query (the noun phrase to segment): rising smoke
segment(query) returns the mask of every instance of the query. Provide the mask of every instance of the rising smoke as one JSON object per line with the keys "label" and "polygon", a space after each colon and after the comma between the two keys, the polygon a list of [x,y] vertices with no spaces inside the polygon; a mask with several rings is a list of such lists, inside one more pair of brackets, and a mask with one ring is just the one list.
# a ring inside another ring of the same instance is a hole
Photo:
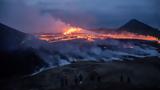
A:
{"label": "rising smoke", "polygon": [[42,32],[62,32],[67,25],[68,24],[66,24],[60,20],[56,18],[56,19],[51,16],[50,15],[45,13],[45,14],[40,11],[39,8],[30,4],[28,4],[22,0],[1,0],[0,3],[0,22],[8,25],[12,27],[22,31],[25,32],[29,33]]}

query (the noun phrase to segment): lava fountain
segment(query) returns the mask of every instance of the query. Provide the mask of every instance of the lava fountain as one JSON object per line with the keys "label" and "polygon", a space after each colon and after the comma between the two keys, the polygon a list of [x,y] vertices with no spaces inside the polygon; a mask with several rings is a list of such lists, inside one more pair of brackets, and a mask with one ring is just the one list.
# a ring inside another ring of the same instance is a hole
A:
{"label": "lava fountain", "polygon": [[80,28],[74,27],[70,27],[70,28],[66,30],[66,31],[62,34],[67,35],[75,33],[80,33],[82,29]]}

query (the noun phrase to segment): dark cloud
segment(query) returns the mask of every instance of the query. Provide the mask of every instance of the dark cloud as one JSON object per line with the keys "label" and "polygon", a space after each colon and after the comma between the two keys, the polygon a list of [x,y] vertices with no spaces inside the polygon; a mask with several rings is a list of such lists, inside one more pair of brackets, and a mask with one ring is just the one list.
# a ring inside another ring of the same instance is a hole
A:
{"label": "dark cloud", "polygon": [[[2,21],[9,24],[29,32],[32,31],[42,31],[45,29],[48,31],[51,31],[51,29],[47,29],[45,28],[49,27],[53,26],[53,28],[60,26],[57,24],[60,24],[65,27],[65,23],[70,25],[82,27],[87,28],[98,28],[105,27],[116,28],[122,25],[131,19],[137,19],[146,23],[152,26],[160,28],[160,11],[159,13],[160,8],[159,3],[160,5],[160,0],[138,0],[140,1],[134,0],[1,0],[0,3],[0,21]],[[60,28],[55,28],[58,29]]]}
{"label": "dark cloud", "polygon": [[[65,0],[67,1],[65,2],[63,2],[55,0],[54,1],[48,0],[50,1],[49,3],[42,1],[41,4],[38,5],[43,6],[43,10],[47,11],[54,17],[59,18],[66,22],[77,26],[78,25],[82,27],[118,27],[131,19],[137,19],[142,21],[146,23],[155,27],[159,27],[160,25],[160,16],[159,7],[160,1],[158,0],[142,0],[136,1],[138,0]],[[68,2],[69,4],[69,6],[66,4],[63,4]],[[57,1],[56,2],[56,3],[53,2]],[[85,16],[86,14],[86,18]]]}

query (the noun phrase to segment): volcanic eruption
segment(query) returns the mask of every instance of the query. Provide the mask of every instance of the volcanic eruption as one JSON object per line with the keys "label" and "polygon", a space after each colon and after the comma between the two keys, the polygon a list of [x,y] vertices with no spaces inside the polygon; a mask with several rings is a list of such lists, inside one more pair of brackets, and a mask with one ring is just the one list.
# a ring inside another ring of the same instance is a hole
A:
{"label": "volcanic eruption", "polygon": [[81,32],[82,29],[81,28],[71,27],[70,28],[66,30],[63,34],[66,35],[70,34],[77,33]]}
{"label": "volcanic eruption", "polygon": [[157,38],[153,36],[147,35],[138,34],[125,31],[116,32],[118,31],[116,31],[108,32],[104,34],[105,33],[100,33],[94,32],[90,30],[88,30],[78,27],[68,27],[70,28],[66,28],[63,33],[59,34],[45,35],[44,34],[40,35],[40,39],[43,40],[45,40],[49,42],[54,42],[67,40],[80,39],[84,39],[90,41],[95,41],[93,40],[99,39],[103,40],[111,38],[112,39],[125,39],[138,40],[153,41],[159,43],[160,43],[160,40]]}

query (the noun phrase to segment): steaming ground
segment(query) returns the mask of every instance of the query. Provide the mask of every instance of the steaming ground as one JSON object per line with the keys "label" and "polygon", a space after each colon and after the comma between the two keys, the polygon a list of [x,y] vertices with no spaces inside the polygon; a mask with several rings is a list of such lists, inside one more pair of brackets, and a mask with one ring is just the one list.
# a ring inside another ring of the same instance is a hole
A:
{"label": "steaming ground", "polygon": [[[126,59],[131,60],[135,57],[143,58],[144,57],[158,56],[160,55],[158,51],[156,50],[157,48],[147,44],[145,41],[127,40],[119,40],[111,39],[107,39],[105,40],[97,40],[93,42],[89,42],[85,40],[75,40],[60,42],[52,43],[53,47],[56,50],[61,54],[64,55],[66,55],[66,59],[70,61],[79,60],[96,60],[94,61],[101,60],[105,61],[116,60],[122,60]],[[61,59],[63,59],[62,55],[61,57],[60,55]]]}
{"label": "steaming ground", "polygon": [[160,50],[159,45],[158,43],[153,41],[135,40],[119,39],[115,39],[110,38],[106,39],[97,39],[93,41],[89,41],[84,39],[78,39],[59,41],[53,42],[43,46],[44,47],[40,49],[38,53],[40,57],[44,59],[49,65],[51,67],[60,66],[68,64],[71,64],[72,62],[81,61],[95,61],[106,62],[116,60],[120,61],[127,60],[135,60],[138,58],[143,58],[141,59],[148,57],[156,57],[160,58]]}

